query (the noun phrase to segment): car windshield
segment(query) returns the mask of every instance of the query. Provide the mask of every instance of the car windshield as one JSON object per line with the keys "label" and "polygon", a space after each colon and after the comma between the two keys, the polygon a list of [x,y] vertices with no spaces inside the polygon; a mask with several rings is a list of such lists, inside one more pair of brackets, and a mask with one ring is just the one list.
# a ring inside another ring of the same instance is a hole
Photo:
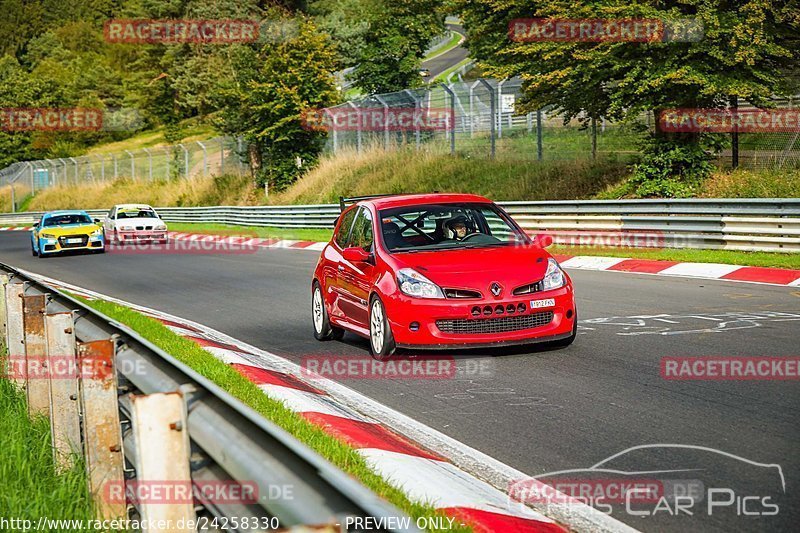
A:
{"label": "car windshield", "polygon": [[132,209],[128,210],[122,210],[117,213],[117,219],[144,218],[157,218],[155,211],[151,209]]}
{"label": "car windshield", "polygon": [[92,224],[93,222],[89,216],[84,214],[64,214],[62,215],[54,215],[46,218],[43,223],[43,226],[55,226],[79,224]]}
{"label": "car windshield", "polygon": [[381,229],[385,246],[391,252],[403,252],[477,248],[526,244],[531,243],[529,237],[512,223],[505,214],[492,204],[478,203],[448,203],[419,205],[380,210]]}

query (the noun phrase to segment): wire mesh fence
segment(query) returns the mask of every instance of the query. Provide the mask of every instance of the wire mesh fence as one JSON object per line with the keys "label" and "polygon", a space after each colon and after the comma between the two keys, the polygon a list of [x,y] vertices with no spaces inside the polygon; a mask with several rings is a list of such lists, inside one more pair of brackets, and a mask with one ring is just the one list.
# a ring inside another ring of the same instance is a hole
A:
{"label": "wire mesh fence", "polygon": [[[645,132],[655,130],[655,120],[651,114],[642,114],[635,120],[623,123],[609,121],[602,117],[592,120],[582,114],[568,121],[558,110],[547,108],[527,113],[518,112],[522,91],[521,79],[505,80],[483,79],[375,95],[327,109],[329,138],[327,148],[334,153],[344,149],[361,151],[378,147],[386,149],[404,146],[476,157],[499,157],[523,160],[566,160],[603,157],[632,159],[638,154]],[[724,166],[767,167],[800,167],[800,128],[789,126],[772,131],[738,134],[738,152],[731,144],[718,155],[718,163]],[[791,109],[796,102],[784,99],[774,101],[778,109]],[[756,109],[745,103],[738,110]],[[400,120],[409,117],[409,124],[404,126]],[[447,120],[433,120],[446,115]]]}
{"label": "wire mesh fence", "polygon": [[[521,79],[505,80],[480,79],[374,95],[322,110],[315,115],[327,132],[326,152],[408,149],[481,158],[493,157],[523,161],[569,160],[604,158],[632,161],[637,156],[643,136],[656,127],[652,114],[643,114],[633,121],[622,123],[580,116],[565,121],[563,113],[549,107],[524,114],[518,111],[522,95]],[[12,210],[20,200],[44,188],[85,183],[102,183],[122,178],[152,181],[250,172],[247,147],[241,138],[219,137],[214,139],[112,153],[19,162],[0,170],[0,189],[10,188]],[[800,167],[800,126],[795,124],[766,131],[729,134],[731,142],[718,156],[718,164],[727,167],[766,168]],[[799,102],[795,99],[775,100],[776,109],[793,110]],[[753,110],[752,106],[742,103],[738,110]],[[3,189],[0,202],[7,196]]]}
{"label": "wire mesh fence", "polygon": [[124,178],[135,180],[148,181],[230,174],[242,174],[249,171],[245,154],[246,146],[242,140],[228,137],[219,137],[213,139],[119,152],[72,157],[19,162],[0,170],[0,183],[13,188],[13,193],[18,200],[45,188],[92,183],[102,183]]}

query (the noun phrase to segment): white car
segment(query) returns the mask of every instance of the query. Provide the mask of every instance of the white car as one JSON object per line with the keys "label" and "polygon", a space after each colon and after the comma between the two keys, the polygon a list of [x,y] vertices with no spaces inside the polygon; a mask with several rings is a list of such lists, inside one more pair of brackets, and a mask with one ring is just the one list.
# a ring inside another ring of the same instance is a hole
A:
{"label": "white car", "polygon": [[122,244],[126,243],[143,242],[151,243],[155,242],[162,243],[168,243],[168,236],[166,224],[151,206],[143,204],[122,204],[114,206],[104,218],[103,226],[106,242]]}

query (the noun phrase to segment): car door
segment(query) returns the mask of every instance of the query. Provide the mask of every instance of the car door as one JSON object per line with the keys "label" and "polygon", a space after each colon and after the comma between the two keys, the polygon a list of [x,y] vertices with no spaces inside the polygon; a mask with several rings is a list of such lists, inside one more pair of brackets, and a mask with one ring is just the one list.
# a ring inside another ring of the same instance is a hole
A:
{"label": "car door", "polygon": [[39,250],[39,234],[41,229],[41,225],[44,219],[43,215],[37,222],[35,222],[31,230],[32,247],[38,254]]}
{"label": "car door", "polygon": [[[368,329],[368,300],[372,284],[374,268],[370,262],[351,262],[341,258],[341,268],[339,268],[340,306],[345,314],[358,325]],[[354,220],[348,246],[361,248],[369,254],[373,254],[374,236],[374,226],[371,213],[368,208],[361,206]]]}
{"label": "car door", "polygon": [[113,207],[106,216],[104,220],[103,227],[105,232],[107,236],[113,235],[114,225],[114,221],[116,214],[116,207]]}
{"label": "car door", "polygon": [[331,304],[330,314],[335,317],[350,319],[343,314],[340,298],[341,293],[340,274],[344,267],[342,263],[342,250],[349,246],[351,230],[358,208],[352,207],[341,214],[341,219],[330,245],[324,251],[325,264],[322,275],[323,276],[322,285],[327,298]]}

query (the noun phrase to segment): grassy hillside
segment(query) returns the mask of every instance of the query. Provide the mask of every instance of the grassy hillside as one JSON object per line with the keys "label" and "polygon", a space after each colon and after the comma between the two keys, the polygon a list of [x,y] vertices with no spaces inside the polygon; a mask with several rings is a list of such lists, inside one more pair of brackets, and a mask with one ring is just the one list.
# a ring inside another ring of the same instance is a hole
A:
{"label": "grassy hillside", "polygon": [[567,198],[589,198],[604,188],[619,181],[625,175],[625,166],[621,163],[607,160],[592,164],[588,161],[566,162],[523,163],[501,159],[494,161],[402,150],[388,153],[376,151],[359,154],[341,154],[337,157],[324,159],[319,166],[285,192],[266,197],[263,190],[254,188],[247,177],[198,178],[151,182],[139,182],[123,179],[113,182],[54,188],[38,192],[27,207],[32,210],[63,208],[103,208],[121,202],[141,202],[156,205],[240,205],[337,202],[339,195],[351,196],[377,193],[446,191],[453,192],[474,192],[499,200],[523,199],[536,200]]}
{"label": "grassy hillside", "polygon": [[496,160],[401,150],[386,152],[378,150],[361,153],[340,153],[338,157],[323,159],[319,166],[285,192],[272,198],[275,203],[320,203],[337,201],[339,196],[405,192],[470,192],[484,195],[496,200],[533,200],[589,198],[609,185],[618,182],[626,173],[625,164],[614,160],[546,161],[541,163],[502,158]]}
{"label": "grassy hillside", "polygon": [[[387,153],[378,150],[361,153],[341,153],[337,156],[324,158],[318,166],[286,191],[266,197],[263,190],[255,188],[248,177],[227,176],[212,178],[177,179],[168,181],[140,182],[123,179],[112,182],[49,189],[39,192],[25,207],[30,210],[46,210],[60,208],[105,208],[117,203],[140,202],[161,206],[295,204],[336,202],[340,196],[406,192],[473,192],[498,200],[541,200],[627,197],[624,185],[629,172],[625,163],[613,159],[533,162],[500,157],[496,160],[401,150]],[[697,190],[697,197],[800,197],[800,170],[718,171]],[[0,210],[10,212],[10,190],[0,190]]]}

